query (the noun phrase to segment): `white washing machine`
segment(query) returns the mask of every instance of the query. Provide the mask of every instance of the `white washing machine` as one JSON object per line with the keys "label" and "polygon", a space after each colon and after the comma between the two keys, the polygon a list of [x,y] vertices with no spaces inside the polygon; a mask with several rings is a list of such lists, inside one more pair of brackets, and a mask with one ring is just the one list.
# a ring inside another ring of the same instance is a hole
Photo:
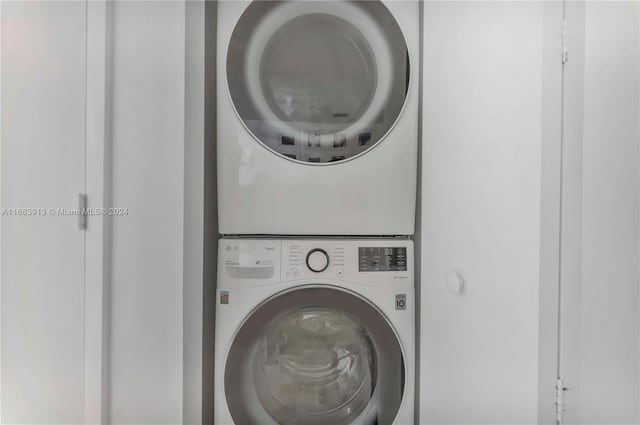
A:
{"label": "white washing machine", "polygon": [[300,0],[296,1],[224,1],[218,2],[217,99],[218,129],[217,138],[219,231],[223,234],[344,235],[409,235],[414,233],[418,131],[419,1],[334,1]]}
{"label": "white washing machine", "polygon": [[407,425],[414,423],[414,288],[413,243],[405,239],[340,239],[324,240],[220,239],[219,247],[218,297],[216,301],[215,352],[214,423],[218,425],[356,425]]}

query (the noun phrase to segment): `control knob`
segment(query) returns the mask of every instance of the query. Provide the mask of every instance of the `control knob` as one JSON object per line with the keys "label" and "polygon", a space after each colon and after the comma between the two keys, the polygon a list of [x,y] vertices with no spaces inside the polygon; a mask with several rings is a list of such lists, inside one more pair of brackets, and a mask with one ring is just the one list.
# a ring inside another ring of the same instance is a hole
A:
{"label": "control knob", "polygon": [[329,262],[329,257],[326,251],[322,249],[317,248],[310,250],[306,257],[306,263],[308,268],[312,271],[318,273],[322,272],[328,268]]}

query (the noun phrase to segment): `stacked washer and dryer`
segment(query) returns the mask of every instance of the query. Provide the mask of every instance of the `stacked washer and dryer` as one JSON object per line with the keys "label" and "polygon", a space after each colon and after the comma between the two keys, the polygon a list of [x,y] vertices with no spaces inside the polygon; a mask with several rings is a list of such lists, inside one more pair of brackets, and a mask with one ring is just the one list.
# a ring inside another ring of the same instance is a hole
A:
{"label": "stacked washer and dryer", "polygon": [[301,0],[295,1],[223,1],[218,3],[218,101],[218,183],[219,247],[215,337],[214,419],[216,424],[253,425],[289,425],[410,424],[414,422],[415,341],[413,232],[415,215],[418,123],[419,10],[418,1],[380,1]]}

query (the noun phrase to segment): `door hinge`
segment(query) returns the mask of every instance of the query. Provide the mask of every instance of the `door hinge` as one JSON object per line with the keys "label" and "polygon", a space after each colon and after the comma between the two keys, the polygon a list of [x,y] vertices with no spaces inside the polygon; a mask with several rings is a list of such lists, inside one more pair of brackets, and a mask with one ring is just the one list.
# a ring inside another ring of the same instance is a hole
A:
{"label": "door hinge", "polygon": [[562,424],[563,414],[565,412],[564,405],[564,396],[563,398],[564,392],[568,389],[564,385],[562,380],[559,377],[556,382],[556,398],[555,402],[556,408],[556,422],[558,425]]}
{"label": "door hinge", "polygon": [[569,41],[569,34],[568,30],[567,21],[563,19],[562,38],[562,64],[564,64],[568,61]]}
{"label": "door hinge", "polygon": [[78,226],[79,230],[85,230],[87,226],[87,195],[82,193],[78,195]]}

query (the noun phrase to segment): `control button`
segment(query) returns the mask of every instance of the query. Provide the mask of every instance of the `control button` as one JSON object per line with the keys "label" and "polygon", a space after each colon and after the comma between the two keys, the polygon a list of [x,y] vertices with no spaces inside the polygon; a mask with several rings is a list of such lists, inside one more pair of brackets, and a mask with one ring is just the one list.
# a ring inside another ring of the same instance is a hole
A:
{"label": "control button", "polygon": [[314,272],[318,273],[324,271],[328,267],[329,263],[329,258],[327,252],[321,249],[317,248],[310,251],[307,255],[306,259],[306,263],[309,269]]}
{"label": "control button", "polygon": [[295,277],[294,278],[299,276],[299,272],[298,269],[294,268],[293,267],[290,271],[290,273],[291,277]]}
{"label": "control button", "polygon": [[336,275],[339,279],[340,278],[344,277],[344,270],[342,269],[337,269],[336,271]]}

